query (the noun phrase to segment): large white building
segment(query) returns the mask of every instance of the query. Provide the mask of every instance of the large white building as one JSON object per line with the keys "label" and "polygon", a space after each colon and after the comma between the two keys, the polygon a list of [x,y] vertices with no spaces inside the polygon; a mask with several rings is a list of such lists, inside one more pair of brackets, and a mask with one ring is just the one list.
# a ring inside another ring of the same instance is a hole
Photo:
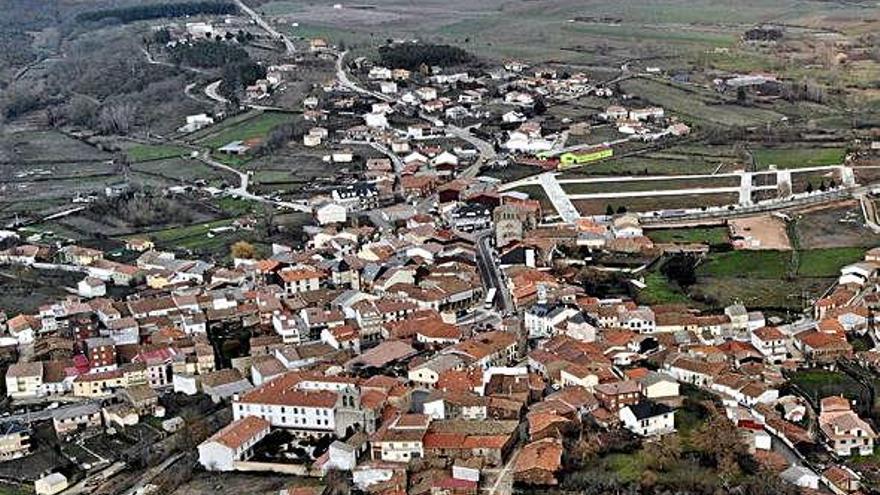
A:
{"label": "large white building", "polygon": [[233,400],[233,414],[235,419],[251,416],[259,417],[269,422],[273,427],[286,428],[296,435],[318,437],[330,435],[344,436],[348,427],[359,426],[368,426],[359,407],[359,392],[353,381],[345,379],[336,380],[332,377],[321,377],[321,379],[309,379],[298,373],[291,372],[272,379],[253,390]]}

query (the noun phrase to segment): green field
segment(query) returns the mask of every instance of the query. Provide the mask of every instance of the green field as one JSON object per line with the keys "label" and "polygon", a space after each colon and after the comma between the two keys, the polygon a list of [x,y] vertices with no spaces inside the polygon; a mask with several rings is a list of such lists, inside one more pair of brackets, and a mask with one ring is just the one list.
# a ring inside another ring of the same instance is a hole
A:
{"label": "green field", "polygon": [[220,234],[209,239],[208,234],[211,229],[232,225],[233,219],[224,219],[205,223],[186,226],[151,232],[144,235],[151,238],[159,247],[193,249],[201,249],[219,244],[229,242],[224,239],[229,237],[229,233]]}
{"label": "green field", "polygon": [[690,299],[665,277],[661,274],[656,272],[647,272],[644,281],[646,288],[638,291],[638,299],[640,303],[649,305],[681,303],[686,304],[690,302]]}
{"label": "green field", "polygon": [[645,234],[656,243],[703,243],[711,245],[724,244],[729,242],[728,231],[726,227],[698,227],[694,228],[659,229],[649,231]]}
{"label": "green field", "polygon": [[227,127],[223,127],[220,131],[210,135],[199,142],[212,148],[218,148],[234,141],[244,141],[265,138],[272,128],[283,123],[289,122],[294,119],[292,114],[277,112],[265,112],[251,118]]}
{"label": "green field", "polygon": [[791,382],[795,384],[799,387],[809,396],[816,400],[829,396],[842,394],[850,398],[860,398],[864,396],[866,391],[863,385],[845,373],[820,369],[800,370],[791,377]]}
{"label": "green field", "polygon": [[189,154],[189,150],[181,146],[167,145],[137,145],[125,151],[132,162],[140,162],[164,159],[181,157]]}
{"label": "green field", "polygon": [[673,155],[665,153],[652,153],[643,155],[630,157],[616,158],[584,166],[573,170],[565,171],[560,178],[572,178],[596,176],[678,175],[712,174],[726,163],[731,163],[736,160],[708,156],[688,155]]}
{"label": "green field", "polygon": [[842,266],[860,261],[864,259],[865,249],[856,247],[845,247],[841,248],[819,249],[801,251],[799,257],[798,276],[805,277],[837,277]]}
{"label": "green field", "polygon": [[782,251],[747,251],[743,250],[720,253],[712,253],[707,258],[697,269],[698,276],[712,277],[761,278],[783,278],[788,274],[792,252]]}
{"label": "green field", "polygon": [[766,169],[772,164],[781,169],[798,168],[843,164],[846,153],[846,149],[834,147],[832,148],[768,148],[755,150],[753,154],[759,169]]}

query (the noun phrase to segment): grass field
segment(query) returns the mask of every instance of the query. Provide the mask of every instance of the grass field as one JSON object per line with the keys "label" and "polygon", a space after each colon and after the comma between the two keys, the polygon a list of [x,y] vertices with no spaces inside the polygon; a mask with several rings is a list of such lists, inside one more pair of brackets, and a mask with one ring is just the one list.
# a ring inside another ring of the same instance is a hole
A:
{"label": "grass field", "polygon": [[[864,248],[829,248],[797,251],[797,257],[793,251],[747,251],[711,252],[696,269],[697,283],[687,288],[687,295],[657,272],[647,275],[645,281],[648,286],[642,293],[646,301],[665,302],[678,302],[681,296],[689,297],[694,304],[720,308],[738,301],[751,308],[778,310],[801,311],[808,300],[822,294],[838,276],[840,267],[862,259]],[[691,233],[685,238],[710,237],[708,232]]]}
{"label": "grass field", "polygon": [[274,112],[264,112],[254,117],[224,128],[218,132],[210,135],[200,141],[200,143],[213,148],[219,148],[233,141],[244,141],[265,138],[271,129],[280,124],[293,120],[293,114]]}
{"label": "grass field", "polygon": [[233,219],[225,219],[205,223],[186,226],[151,232],[144,234],[156,242],[157,246],[171,248],[196,249],[206,249],[217,245],[226,243],[225,238],[229,237],[229,233],[221,234],[209,239],[208,234],[211,229],[232,225]]}
{"label": "grass field", "polygon": [[609,205],[616,211],[619,207],[623,207],[632,212],[645,212],[654,211],[729,205],[738,203],[738,194],[730,193],[666,196],[655,196],[647,197],[574,200],[572,204],[584,215],[591,215],[604,214]]}
{"label": "grass field", "polygon": [[790,265],[791,253],[782,251],[732,251],[721,253],[712,253],[697,269],[698,276],[712,277],[765,278],[782,278],[786,276]]}
{"label": "grass field", "polygon": [[727,228],[723,227],[698,227],[696,228],[687,228],[661,229],[649,231],[645,234],[656,243],[703,243],[713,245],[729,243],[729,237]]}
{"label": "grass field", "polygon": [[137,145],[125,151],[132,162],[139,162],[181,157],[189,154],[189,150],[183,147],[163,144],[164,145]]}
{"label": "grass field", "polygon": [[751,126],[775,122],[779,122],[783,116],[778,113],[763,109],[725,104],[714,94],[707,91],[675,86],[671,84],[643,78],[626,80],[621,85],[624,91],[635,94],[652,103],[666,108],[672,112],[688,117],[693,120],[702,121],[724,126]]}
{"label": "grass field", "polygon": [[800,252],[799,258],[798,275],[804,277],[835,277],[839,275],[839,271],[842,266],[860,261],[864,258],[865,249],[856,247],[844,247],[836,248],[808,250]]}
{"label": "grass field", "polygon": [[833,147],[831,148],[766,148],[753,151],[754,157],[759,169],[766,169],[773,164],[782,169],[810,167],[843,164],[846,153],[846,149]]}
{"label": "grass field", "polygon": [[650,175],[678,175],[711,174],[725,164],[718,161],[695,156],[687,156],[671,158],[649,154],[633,157],[615,158],[564,172],[561,178],[571,178],[597,176],[627,176]]}
{"label": "grass field", "polygon": [[791,382],[797,385],[807,394],[817,400],[828,396],[842,394],[851,398],[859,398],[864,391],[863,385],[846,374],[841,372],[830,371],[821,369],[810,369],[799,371],[792,376]]}
{"label": "grass field", "polygon": [[665,277],[661,274],[656,272],[647,272],[644,281],[647,287],[638,292],[638,300],[641,304],[654,305],[659,304],[690,303],[690,298],[679,290]]}

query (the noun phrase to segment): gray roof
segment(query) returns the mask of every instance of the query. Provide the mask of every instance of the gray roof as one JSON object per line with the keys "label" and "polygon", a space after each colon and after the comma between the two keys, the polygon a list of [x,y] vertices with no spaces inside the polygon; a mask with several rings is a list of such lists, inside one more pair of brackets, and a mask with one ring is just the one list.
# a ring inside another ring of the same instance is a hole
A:
{"label": "gray roof", "polygon": [[59,421],[84,416],[92,415],[99,412],[101,408],[98,403],[87,403],[58,409],[51,414],[54,420]]}

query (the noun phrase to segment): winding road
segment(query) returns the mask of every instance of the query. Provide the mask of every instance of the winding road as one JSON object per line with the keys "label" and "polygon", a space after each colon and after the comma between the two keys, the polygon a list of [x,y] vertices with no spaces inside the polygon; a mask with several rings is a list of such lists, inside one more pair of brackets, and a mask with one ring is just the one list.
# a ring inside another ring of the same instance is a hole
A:
{"label": "winding road", "polygon": [[204,151],[199,155],[198,160],[212,167],[220,169],[238,176],[240,182],[237,187],[228,189],[224,192],[228,195],[240,198],[273,205],[277,207],[290,209],[301,212],[310,213],[313,209],[304,202],[300,203],[283,201],[278,201],[262,196],[254,194],[248,191],[250,178],[248,174],[211,158],[209,152]]}

